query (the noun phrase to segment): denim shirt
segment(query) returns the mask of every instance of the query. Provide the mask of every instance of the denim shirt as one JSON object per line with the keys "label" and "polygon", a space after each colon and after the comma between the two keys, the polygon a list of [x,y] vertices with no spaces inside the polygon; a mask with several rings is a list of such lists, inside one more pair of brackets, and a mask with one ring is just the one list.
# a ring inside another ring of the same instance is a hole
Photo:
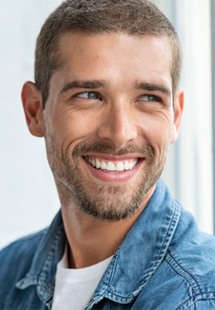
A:
{"label": "denim shirt", "polygon": [[[86,309],[111,309],[178,310],[187,309],[192,310],[215,309],[215,238],[200,232],[191,214],[183,210],[179,204],[172,198],[163,182],[158,180],[155,192],[144,210],[132,227],[117,251],[102,278],[90,302],[86,305]],[[48,229],[38,233],[21,239],[8,246],[0,252],[0,309],[9,310],[27,310],[51,309],[55,282],[56,265],[62,257],[66,242],[66,238],[60,211]]]}

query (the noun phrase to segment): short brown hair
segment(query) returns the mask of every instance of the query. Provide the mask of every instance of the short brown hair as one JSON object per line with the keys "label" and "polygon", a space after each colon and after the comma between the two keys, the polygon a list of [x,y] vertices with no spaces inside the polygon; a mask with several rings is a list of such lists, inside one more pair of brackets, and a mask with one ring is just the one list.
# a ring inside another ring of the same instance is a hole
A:
{"label": "short brown hair", "polygon": [[132,35],[139,35],[164,36],[169,38],[172,48],[172,67],[171,71],[173,90],[175,91],[179,83],[181,67],[181,50],[177,34],[173,26],[164,14],[153,4],[148,0],[66,0],[51,14],[45,22],[41,30],[37,40],[35,59],[35,82],[42,94],[43,102],[43,107],[48,97],[51,76],[60,66],[62,61],[58,53],[58,44],[60,36],[67,32],[74,31],[79,31],[87,33],[104,33],[123,32]]}

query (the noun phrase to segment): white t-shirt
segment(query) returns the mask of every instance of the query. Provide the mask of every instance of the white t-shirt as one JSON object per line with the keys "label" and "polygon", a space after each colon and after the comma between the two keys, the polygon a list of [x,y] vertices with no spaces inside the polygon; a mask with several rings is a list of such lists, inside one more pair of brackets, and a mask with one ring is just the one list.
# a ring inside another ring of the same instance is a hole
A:
{"label": "white t-shirt", "polygon": [[69,269],[68,265],[66,252],[62,259],[57,266],[56,278],[52,310],[80,310],[84,309],[90,300],[93,294],[110,262],[112,257],[108,258],[105,260],[94,265],[85,268],[75,269]]}

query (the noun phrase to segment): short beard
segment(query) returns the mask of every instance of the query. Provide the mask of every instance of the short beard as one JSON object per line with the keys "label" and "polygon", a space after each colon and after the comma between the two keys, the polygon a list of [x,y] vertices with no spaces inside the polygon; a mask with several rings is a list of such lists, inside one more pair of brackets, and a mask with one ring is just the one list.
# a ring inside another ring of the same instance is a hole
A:
{"label": "short beard", "polygon": [[[55,178],[61,200],[74,202],[87,214],[95,218],[106,221],[117,221],[128,218],[134,214],[142,205],[150,188],[154,185],[162,173],[166,159],[167,147],[165,148],[165,152],[159,160],[156,160],[154,150],[152,146],[143,147],[129,146],[123,149],[117,150],[108,144],[103,142],[99,142],[88,145],[77,145],[73,150],[72,154],[68,154],[62,150],[59,153],[53,139],[49,138],[46,138],[47,153],[50,166]],[[146,163],[141,180],[134,190],[134,188],[129,196],[128,193],[128,185],[123,186],[122,184],[102,184],[96,189],[86,185],[86,179],[83,177],[79,168],[79,163],[78,159],[88,153],[88,152],[103,153],[115,155],[121,155],[137,153],[144,157],[146,161]]]}

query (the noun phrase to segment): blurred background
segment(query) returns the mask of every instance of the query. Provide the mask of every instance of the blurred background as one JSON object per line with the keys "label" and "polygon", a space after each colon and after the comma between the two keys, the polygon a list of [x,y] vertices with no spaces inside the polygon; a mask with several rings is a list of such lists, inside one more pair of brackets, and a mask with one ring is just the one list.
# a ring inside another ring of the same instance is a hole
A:
{"label": "blurred background", "polygon": [[[33,80],[34,47],[37,35],[45,19],[62,1],[58,0],[0,0],[0,40],[1,44],[0,57],[0,180],[1,203],[0,208],[0,247],[21,236],[43,228],[48,225],[60,206],[52,176],[47,163],[43,139],[36,138],[30,135],[26,126],[20,98],[20,94],[23,83],[28,80]],[[171,148],[167,165],[163,177],[174,195],[184,206],[194,214],[201,229],[209,233],[213,233],[215,225],[213,208],[214,168],[213,162],[214,134],[215,129],[214,118],[214,109],[212,104],[215,100],[215,0],[152,0],[156,5],[167,15],[174,25],[180,37],[184,55],[184,62],[181,86],[185,91],[185,110],[179,139],[176,145]]]}

